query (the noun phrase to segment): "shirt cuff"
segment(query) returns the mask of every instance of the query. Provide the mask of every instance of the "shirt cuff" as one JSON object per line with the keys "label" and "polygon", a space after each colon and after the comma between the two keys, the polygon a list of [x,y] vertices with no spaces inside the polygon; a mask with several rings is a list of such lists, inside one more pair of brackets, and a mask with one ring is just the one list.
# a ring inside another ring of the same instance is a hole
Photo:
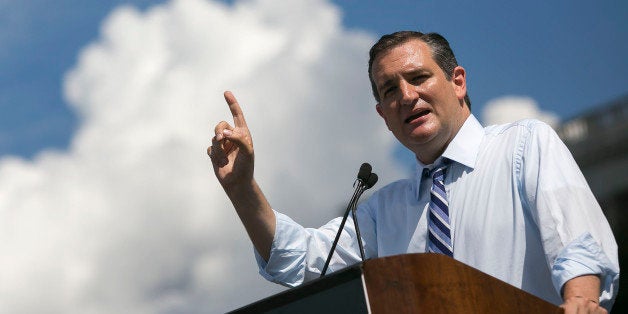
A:
{"label": "shirt cuff", "polygon": [[604,307],[609,311],[617,294],[619,279],[619,270],[611,262],[600,246],[587,231],[567,245],[558,255],[552,267],[552,280],[555,288],[562,297],[562,288],[566,282],[576,277],[586,275],[599,275],[601,283],[600,305]]}
{"label": "shirt cuff", "polygon": [[287,216],[275,211],[276,223],[275,233],[271,247],[270,256],[268,261],[264,260],[254,247],[254,254],[259,269],[259,273],[267,280],[290,287],[297,286],[302,283],[304,279],[305,259],[307,244],[307,234],[303,227],[299,225]]}

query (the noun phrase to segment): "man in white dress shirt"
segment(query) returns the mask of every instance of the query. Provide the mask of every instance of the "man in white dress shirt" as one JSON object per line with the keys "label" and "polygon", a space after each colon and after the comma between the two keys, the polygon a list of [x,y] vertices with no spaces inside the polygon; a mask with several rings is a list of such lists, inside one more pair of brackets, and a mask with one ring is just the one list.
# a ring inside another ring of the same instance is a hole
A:
{"label": "man in white dress shirt", "polygon": [[[378,190],[358,208],[358,220],[367,258],[430,251],[443,253],[562,307],[569,313],[605,313],[611,307],[618,290],[619,270],[616,244],[606,219],[569,152],[550,127],[538,121],[526,120],[504,125],[483,128],[471,113],[464,68],[459,66],[446,40],[438,34],[405,31],[383,36],[370,50],[369,71],[377,111],[395,137],[417,157],[417,171],[413,178],[397,181]],[[233,116],[235,126],[223,121],[216,125],[212,144],[208,149],[216,176],[233,204],[253,243],[261,274],[269,280],[289,286],[296,286],[320,273],[339,224],[338,218],[317,229],[304,228],[286,216],[272,209],[253,177],[254,153],[252,139],[239,104],[230,92],[225,92],[225,98]],[[358,262],[360,258],[352,223],[348,222],[329,269],[334,271]],[[439,219],[447,226],[445,233],[432,234],[431,187],[438,184],[430,175],[436,167],[444,167],[442,181],[445,215]],[[435,247],[436,237],[443,243]]]}

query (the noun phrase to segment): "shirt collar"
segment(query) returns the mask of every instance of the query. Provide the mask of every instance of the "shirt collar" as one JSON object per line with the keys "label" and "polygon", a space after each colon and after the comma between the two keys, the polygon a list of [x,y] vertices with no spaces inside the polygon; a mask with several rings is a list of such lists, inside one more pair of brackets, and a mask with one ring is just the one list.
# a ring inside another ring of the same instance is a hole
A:
{"label": "shirt collar", "polygon": [[478,120],[472,115],[470,115],[453,139],[449,144],[440,158],[444,157],[448,159],[459,163],[473,169],[475,165],[481,142],[485,133],[484,129]]}
{"label": "shirt collar", "polygon": [[436,165],[442,162],[443,158],[445,158],[463,165],[472,169],[474,168],[479,150],[484,134],[484,129],[480,123],[472,113],[466,120],[458,132],[454,137],[445,150],[442,155],[437,158],[431,165],[426,165],[417,159],[416,171],[417,177],[417,191],[421,178],[424,168],[431,169]]}

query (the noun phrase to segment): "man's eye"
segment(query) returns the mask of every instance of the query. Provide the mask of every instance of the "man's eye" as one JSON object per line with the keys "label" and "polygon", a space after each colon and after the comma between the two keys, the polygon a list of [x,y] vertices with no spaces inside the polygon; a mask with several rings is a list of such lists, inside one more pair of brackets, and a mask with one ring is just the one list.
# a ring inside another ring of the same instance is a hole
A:
{"label": "man's eye", "polygon": [[386,88],[384,91],[383,95],[386,96],[392,94],[396,89],[395,85],[390,87]]}
{"label": "man's eye", "polygon": [[412,78],[412,82],[416,84],[420,83],[426,80],[429,77],[426,75],[418,75]]}

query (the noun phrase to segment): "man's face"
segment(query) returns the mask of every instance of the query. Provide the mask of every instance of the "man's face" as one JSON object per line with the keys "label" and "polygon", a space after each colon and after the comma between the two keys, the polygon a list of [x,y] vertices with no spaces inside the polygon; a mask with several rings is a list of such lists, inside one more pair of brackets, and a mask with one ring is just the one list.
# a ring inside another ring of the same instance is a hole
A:
{"label": "man's face", "polygon": [[445,74],[432,57],[431,50],[428,45],[417,39],[413,39],[377,57],[373,63],[372,74],[381,101],[376,105],[376,110],[385,121],[389,129],[401,143],[415,153],[421,162],[428,164],[432,163],[443,151],[458,131],[470,113],[468,107],[464,104],[463,99],[466,94],[466,87],[465,70],[461,67],[455,67],[451,80],[447,80]]}

